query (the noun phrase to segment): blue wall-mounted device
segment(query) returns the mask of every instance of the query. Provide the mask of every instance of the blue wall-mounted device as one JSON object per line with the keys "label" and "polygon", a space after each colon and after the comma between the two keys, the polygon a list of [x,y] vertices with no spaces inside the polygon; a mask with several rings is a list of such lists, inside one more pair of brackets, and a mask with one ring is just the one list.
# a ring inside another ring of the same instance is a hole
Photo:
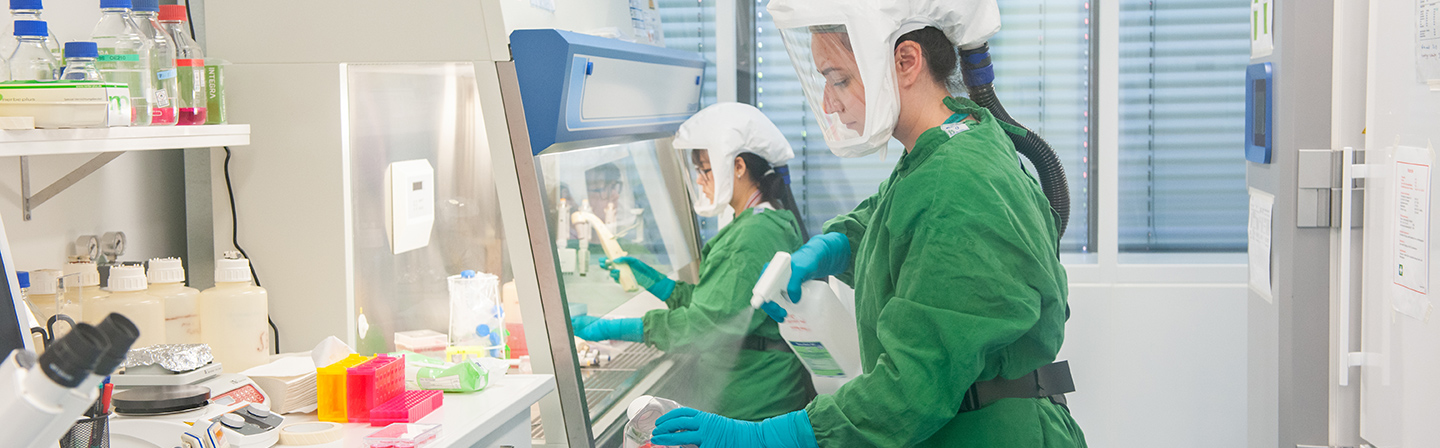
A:
{"label": "blue wall-mounted device", "polygon": [[1263,164],[1270,164],[1272,159],[1273,138],[1272,134],[1274,90],[1273,79],[1273,68],[1271,62],[1248,65],[1246,79],[1246,112],[1245,153],[1247,161]]}
{"label": "blue wall-mounted device", "polygon": [[536,154],[655,138],[674,133],[684,121],[699,110],[705,62],[701,54],[551,29],[513,31],[510,40],[532,152]]}

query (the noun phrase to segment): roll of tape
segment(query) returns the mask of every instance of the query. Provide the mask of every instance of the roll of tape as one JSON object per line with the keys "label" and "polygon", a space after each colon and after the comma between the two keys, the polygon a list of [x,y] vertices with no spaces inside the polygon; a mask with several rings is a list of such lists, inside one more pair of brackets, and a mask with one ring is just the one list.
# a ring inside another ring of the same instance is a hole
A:
{"label": "roll of tape", "polygon": [[340,423],[328,422],[303,422],[290,424],[281,428],[279,443],[283,445],[296,446],[319,445],[336,441],[343,439],[343,427]]}

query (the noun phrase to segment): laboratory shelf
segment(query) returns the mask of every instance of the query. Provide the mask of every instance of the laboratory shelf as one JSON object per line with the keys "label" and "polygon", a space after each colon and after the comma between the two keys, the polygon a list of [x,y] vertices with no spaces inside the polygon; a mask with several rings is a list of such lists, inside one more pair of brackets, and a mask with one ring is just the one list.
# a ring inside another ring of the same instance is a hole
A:
{"label": "laboratory shelf", "polygon": [[227,124],[219,125],[67,129],[0,130],[0,157],[95,153],[231,146],[242,146],[250,144],[250,126],[246,124]]}

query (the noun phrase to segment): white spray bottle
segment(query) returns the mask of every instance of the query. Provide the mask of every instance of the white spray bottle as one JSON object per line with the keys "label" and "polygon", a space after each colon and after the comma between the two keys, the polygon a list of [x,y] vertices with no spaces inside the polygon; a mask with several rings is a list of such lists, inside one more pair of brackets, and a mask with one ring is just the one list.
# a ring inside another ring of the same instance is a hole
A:
{"label": "white spray bottle", "polygon": [[807,281],[802,286],[803,300],[796,304],[789,299],[787,289],[791,274],[791,254],[779,251],[773,258],[753,289],[752,307],[759,309],[765,302],[775,302],[785,311],[784,321],[779,324],[780,333],[811,374],[816,392],[820,394],[833,394],[846,382],[861,374],[861,359],[858,346],[858,335],[855,316],[845,307],[831,287],[823,281]]}

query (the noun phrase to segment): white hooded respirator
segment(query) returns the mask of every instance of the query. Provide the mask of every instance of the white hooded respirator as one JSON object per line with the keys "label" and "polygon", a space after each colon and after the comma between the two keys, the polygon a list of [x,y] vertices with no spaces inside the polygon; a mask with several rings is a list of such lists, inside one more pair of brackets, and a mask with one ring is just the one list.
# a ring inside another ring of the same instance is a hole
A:
{"label": "white hooded respirator", "polygon": [[894,48],[899,36],[932,25],[943,32],[958,47],[979,46],[1000,30],[1000,14],[996,0],[772,0],[767,7],[779,29],[810,106],[815,111],[823,136],[833,153],[841,157],[860,157],[874,153],[888,144],[899,117],[899,101],[894,69]]}
{"label": "white hooded respirator", "polygon": [[[707,218],[720,215],[733,198],[735,177],[734,160],[742,153],[753,153],[766,160],[776,172],[786,175],[786,163],[795,156],[785,135],[758,109],[744,103],[719,103],[701,110],[681,125],[673,142],[673,147],[681,151],[682,162],[687,166],[687,184],[696,213]],[[705,193],[700,181],[706,178],[713,183],[713,198]],[[708,160],[709,172],[702,171],[699,162]]]}

